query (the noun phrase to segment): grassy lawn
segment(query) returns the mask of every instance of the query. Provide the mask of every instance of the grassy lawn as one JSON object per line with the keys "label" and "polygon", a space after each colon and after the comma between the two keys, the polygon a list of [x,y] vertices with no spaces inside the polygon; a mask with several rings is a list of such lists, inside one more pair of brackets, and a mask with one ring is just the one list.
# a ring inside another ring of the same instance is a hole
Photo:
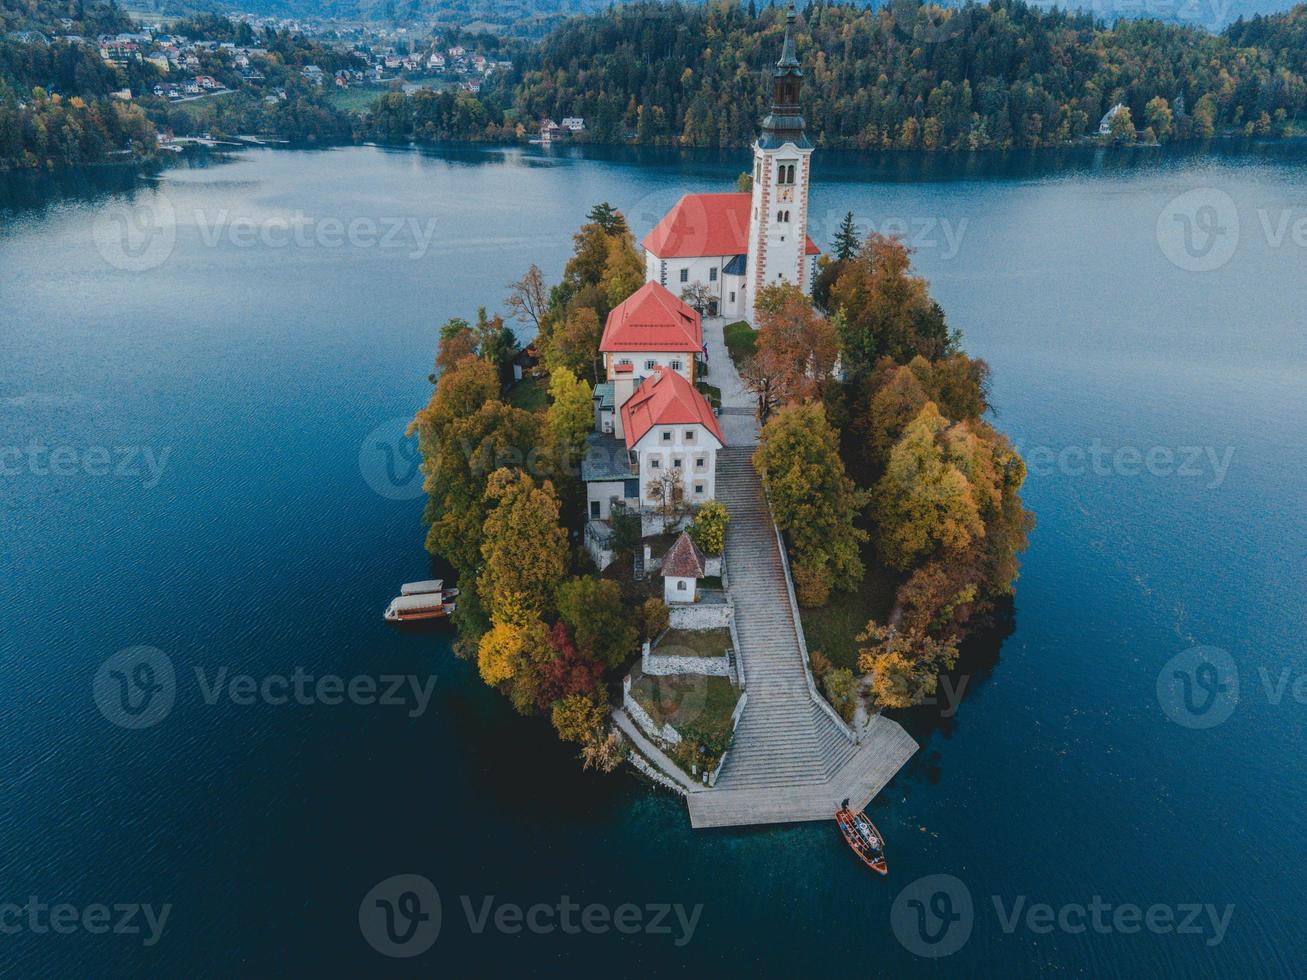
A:
{"label": "grassy lawn", "polygon": [[753,355],[756,350],[757,340],[757,332],[745,321],[738,321],[724,326],[724,340],[733,361],[738,368],[745,359]]}
{"label": "grassy lawn", "polygon": [[731,717],[738,699],[738,693],[727,678],[685,674],[657,676],[646,675],[637,671],[632,684],[632,695],[659,726],[670,722],[679,731],[685,726],[704,733],[729,734]]}
{"label": "grassy lawn", "polygon": [[389,90],[387,85],[366,85],[362,86],[353,86],[347,89],[336,88],[328,94],[327,100],[331,105],[340,110],[355,113],[362,113],[367,112],[378,98]]}
{"label": "grassy lawn", "polygon": [[826,655],[836,667],[847,667],[857,672],[858,645],[856,638],[865,628],[868,620],[874,618],[883,623],[892,609],[900,580],[897,574],[879,564],[873,551],[864,547],[863,558],[866,568],[866,575],[857,590],[852,592],[833,591],[826,606],[814,609],[800,608],[801,619],[809,651],[817,651]]}
{"label": "grassy lawn", "polygon": [[538,377],[524,377],[522,381],[515,383],[509,390],[507,394],[507,401],[511,406],[531,411],[537,411],[547,408],[548,402],[548,376],[542,375]]}
{"label": "grassy lawn", "polygon": [[731,645],[731,637],[728,629],[718,629],[699,631],[671,629],[663,636],[654,652],[666,655],[709,657],[721,657]]}

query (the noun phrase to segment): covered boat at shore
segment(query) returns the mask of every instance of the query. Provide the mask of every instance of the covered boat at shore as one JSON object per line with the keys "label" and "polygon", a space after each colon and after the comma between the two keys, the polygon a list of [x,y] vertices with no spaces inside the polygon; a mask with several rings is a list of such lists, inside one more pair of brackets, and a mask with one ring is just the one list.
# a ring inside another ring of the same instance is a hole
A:
{"label": "covered boat at shore", "polygon": [[424,620],[448,617],[455,611],[455,604],[446,600],[450,597],[448,592],[436,592],[411,595],[402,595],[393,599],[385,611],[384,617],[387,622],[402,622]]}
{"label": "covered boat at shore", "polygon": [[400,595],[405,596],[439,593],[443,590],[443,579],[434,579],[406,583],[401,586]]}

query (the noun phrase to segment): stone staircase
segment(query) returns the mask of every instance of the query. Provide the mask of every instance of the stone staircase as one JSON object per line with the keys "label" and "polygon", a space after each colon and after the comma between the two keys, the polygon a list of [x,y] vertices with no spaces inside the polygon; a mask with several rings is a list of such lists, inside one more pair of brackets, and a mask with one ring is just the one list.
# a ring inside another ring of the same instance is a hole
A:
{"label": "stone staircase", "polygon": [[725,558],[748,700],[716,787],[718,791],[773,789],[829,783],[859,748],[814,699],[808,685],[774,528],[751,458],[753,447],[726,448],[717,454],[717,495],[731,513]]}

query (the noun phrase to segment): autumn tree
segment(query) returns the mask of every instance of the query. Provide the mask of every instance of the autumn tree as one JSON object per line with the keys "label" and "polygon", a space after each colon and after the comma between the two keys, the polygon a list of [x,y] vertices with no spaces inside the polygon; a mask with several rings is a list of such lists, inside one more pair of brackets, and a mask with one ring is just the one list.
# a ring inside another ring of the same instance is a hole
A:
{"label": "autumn tree", "polygon": [[604,666],[602,661],[580,647],[573,639],[566,623],[560,620],[549,632],[548,641],[550,654],[541,665],[537,699],[541,709],[549,708],[557,701],[575,695],[595,696],[600,690]]}
{"label": "autumn tree", "polygon": [[500,467],[524,467],[540,440],[540,417],[497,400],[499,386],[493,367],[476,357],[467,357],[441,378],[429,405],[418,413],[408,431],[418,433],[427,503],[424,519],[429,526],[425,545],[430,552],[449,559],[464,577],[473,575],[481,560],[480,545],[488,504],[484,495],[489,474]]}
{"label": "autumn tree", "polygon": [[586,436],[594,427],[594,405],[590,385],[579,379],[567,367],[559,367],[551,373],[549,383],[550,404],[547,414],[547,424],[557,444],[567,453],[574,457],[584,448]]}
{"label": "autumn tree", "polygon": [[859,650],[858,668],[872,676],[872,693],[878,705],[885,708],[905,708],[921,704],[936,693],[939,675],[955,666],[957,658],[956,641],[952,639],[938,640],[920,632],[907,632],[880,625],[873,620],[858,638],[859,643],[868,644]]}
{"label": "autumn tree", "polygon": [[453,317],[440,328],[437,355],[435,360],[436,374],[447,371],[465,357],[474,356],[477,352],[477,340],[469,322],[460,317]]}
{"label": "autumn tree", "polygon": [[572,694],[554,703],[551,712],[551,721],[560,738],[566,741],[582,743],[590,743],[601,738],[606,712],[605,704],[596,697],[579,694]]}
{"label": "autumn tree", "polygon": [[850,591],[861,581],[864,571],[859,551],[869,535],[854,523],[868,500],[847,475],[839,453],[838,438],[819,404],[784,406],[764,427],[754,461],[779,528],[787,534],[794,548],[796,586],[803,581],[806,604],[822,604],[831,586]]}
{"label": "autumn tree", "polygon": [[759,421],[763,423],[777,405],[809,400],[817,397],[828,383],[838,354],[839,341],[831,324],[815,311],[810,300],[797,287],[788,284],[767,287],[760,291],[756,304],[759,325],[756,351],[740,377],[758,400]]}
{"label": "autumn tree", "polygon": [[481,637],[477,650],[477,667],[485,683],[506,693],[515,709],[522,714],[531,714],[539,709],[540,692],[548,665],[553,659],[548,630],[539,619],[527,619],[519,623],[500,623],[493,626]]}
{"label": "autumn tree", "polygon": [[505,468],[494,471],[484,493],[492,506],[485,519],[481,549],[484,565],[478,580],[479,589],[493,623],[526,622],[552,611],[554,590],[565,573],[568,559],[567,532],[559,523],[560,507],[552,483],[548,481],[538,488],[526,473]]}
{"label": "autumn tree", "polygon": [[902,363],[919,354],[933,360],[953,351],[958,339],[948,331],[942,309],[930,299],[926,280],[911,273],[910,250],[899,241],[873,232],[854,258],[845,263],[838,278],[831,286],[827,303],[829,308],[842,311],[840,345],[845,368],[854,376],[870,370],[880,356],[889,356]]}
{"label": "autumn tree", "polygon": [[661,520],[664,533],[668,533],[677,527],[689,512],[689,506],[686,500],[684,483],[680,470],[669,470],[650,482],[647,488],[647,495],[654,503],[655,512]]}
{"label": "autumn tree", "polygon": [[550,336],[544,358],[549,371],[564,369],[596,383],[600,369],[600,345],[602,337],[602,327],[595,309],[589,306],[579,306],[568,313],[563,323],[555,328]]}
{"label": "autumn tree", "polygon": [[880,533],[879,542],[881,556],[892,567],[904,571],[922,559],[941,552],[961,552],[985,531],[973,488],[961,470],[951,464],[940,438],[949,426],[933,402],[926,404],[891,451],[887,467],[875,490],[875,509]]}

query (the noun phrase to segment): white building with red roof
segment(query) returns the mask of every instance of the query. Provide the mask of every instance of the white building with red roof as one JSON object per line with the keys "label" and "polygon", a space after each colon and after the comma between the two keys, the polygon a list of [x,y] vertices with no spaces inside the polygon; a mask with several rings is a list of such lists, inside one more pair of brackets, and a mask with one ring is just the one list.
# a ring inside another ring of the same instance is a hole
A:
{"label": "white building with red roof", "polygon": [[651,280],[611,311],[606,321],[600,347],[608,377],[612,381],[616,365],[630,365],[636,378],[648,377],[656,367],[669,367],[693,383],[695,379],[695,356],[702,351],[704,342],[700,314],[658,283]]}
{"label": "white building with red roof", "polygon": [[[716,454],[726,443],[720,424],[706,398],[680,373],[666,366],[658,366],[616,405],[616,423],[613,432],[601,430],[591,435],[582,465],[582,477],[587,486],[587,510],[591,520],[607,520],[616,501],[632,508],[651,509],[659,502],[653,488],[667,477],[681,481],[685,502],[694,507],[716,496]],[[619,378],[616,384],[620,391],[624,382]]]}
{"label": "white building with red roof", "polygon": [[811,144],[806,136],[798,102],[802,76],[793,41],[794,10],[789,13],[781,57],[773,72],[773,102],[755,143],[751,192],[686,194],[642,241],[646,258],[646,278],[680,295],[691,286],[707,289],[709,314],[753,319],[757,294],[765,287],[789,282],[808,292],[816,278],[818,249],[807,233]]}

